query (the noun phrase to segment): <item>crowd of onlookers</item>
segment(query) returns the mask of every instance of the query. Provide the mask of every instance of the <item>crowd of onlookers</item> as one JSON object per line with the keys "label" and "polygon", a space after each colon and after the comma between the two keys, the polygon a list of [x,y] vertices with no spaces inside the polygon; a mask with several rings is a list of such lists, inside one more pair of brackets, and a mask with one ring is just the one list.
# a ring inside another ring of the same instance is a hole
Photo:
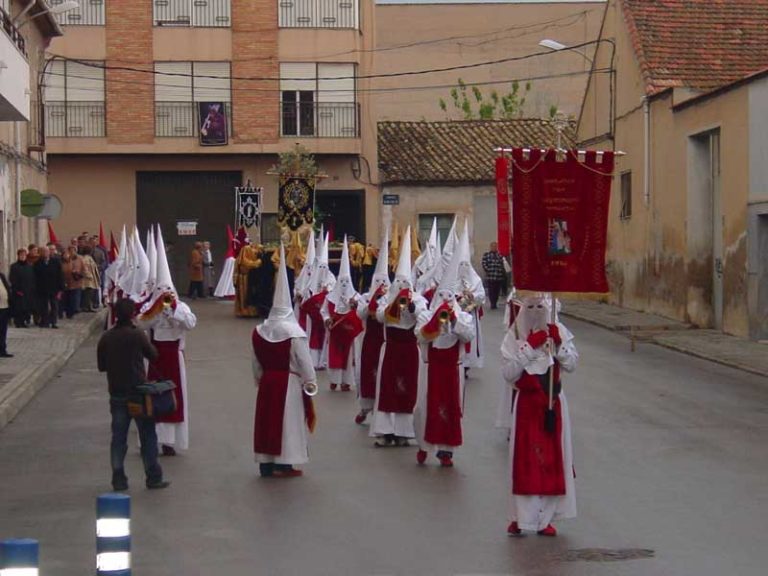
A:
{"label": "crowd of onlookers", "polygon": [[8,278],[0,273],[0,357],[9,357],[6,347],[6,333],[10,320],[16,328],[27,328],[33,326],[44,328],[58,328],[58,321],[64,318],[71,318],[82,312],[96,312],[101,303],[104,273],[108,265],[108,253],[106,248],[100,245],[98,236],[85,233],[73,238],[67,247],[55,242],[40,246],[32,244],[17,251],[17,260],[10,266]]}

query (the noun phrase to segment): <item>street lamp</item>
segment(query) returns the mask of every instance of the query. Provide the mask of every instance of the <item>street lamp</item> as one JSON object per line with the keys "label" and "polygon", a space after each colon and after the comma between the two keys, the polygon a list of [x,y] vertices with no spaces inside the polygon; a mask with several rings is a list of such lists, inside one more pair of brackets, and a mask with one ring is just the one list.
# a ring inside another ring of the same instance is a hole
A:
{"label": "street lamp", "polygon": [[538,44],[540,46],[554,51],[569,50],[576,53],[580,55],[592,65],[593,64],[593,60],[587,56],[584,52],[578,49],[570,47],[555,40],[551,39],[542,39]]}
{"label": "street lamp", "polygon": [[[66,0],[58,4],[54,5],[31,16],[16,26],[19,29],[32,20],[46,14],[58,15],[79,8],[79,2],[72,0]],[[32,0],[14,19],[13,22],[15,23],[21,19],[32,8],[36,1]]]}

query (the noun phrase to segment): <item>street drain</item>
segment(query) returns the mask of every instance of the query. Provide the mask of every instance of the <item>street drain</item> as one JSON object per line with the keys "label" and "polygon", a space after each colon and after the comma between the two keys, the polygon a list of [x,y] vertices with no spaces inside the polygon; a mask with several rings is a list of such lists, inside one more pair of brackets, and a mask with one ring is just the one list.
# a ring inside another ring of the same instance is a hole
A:
{"label": "street drain", "polygon": [[585,548],[583,549],[575,549],[569,550],[560,556],[560,560],[569,561],[608,562],[631,560],[647,558],[653,558],[655,555],[655,551],[650,549],[629,548],[621,549]]}

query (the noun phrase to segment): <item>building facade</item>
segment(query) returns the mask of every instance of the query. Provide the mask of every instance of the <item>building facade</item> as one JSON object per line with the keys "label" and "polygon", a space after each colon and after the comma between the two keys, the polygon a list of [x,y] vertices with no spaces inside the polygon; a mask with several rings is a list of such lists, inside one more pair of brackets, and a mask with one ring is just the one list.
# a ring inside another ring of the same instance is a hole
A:
{"label": "building facade", "polygon": [[[593,74],[584,101],[577,135],[582,144],[603,148],[613,146],[627,153],[617,161],[609,229],[608,263],[612,302],[758,340],[768,339],[768,268],[765,248],[768,235],[768,193],[765,187],[768,113],[765,70],[768,66],[768,3],[764,0],[737,0],[727,3],[671,1],[664,8],[635,0],[612,0],[606,5],[595,68],[614,67],[615,75]],[[688,18],[694,9],[701,11],[695,20]]]}
{"label": "building facade", "polygon": [[53,38],[63,33],[43,1],[1,0],[0,6],[0,94],[0,257],[4,266],[15,260],[15,252],[20,247],[47,240],[45,222],[22,214],[22,191],[33,190],[42,195],[47,195],[47,174],[46,157],[42,142],[37,102],[39,71],[44,61],[44,50]]}

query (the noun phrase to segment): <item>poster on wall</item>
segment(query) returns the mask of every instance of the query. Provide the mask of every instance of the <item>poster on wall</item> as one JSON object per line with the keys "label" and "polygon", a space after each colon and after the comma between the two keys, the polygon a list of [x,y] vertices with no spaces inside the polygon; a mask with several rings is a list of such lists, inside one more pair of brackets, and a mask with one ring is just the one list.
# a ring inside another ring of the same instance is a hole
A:
{"label": "poster on wall", "polygon": [[224,102],[198,102],[200,124],[199,129],[200,146],[219,146],[228,144],[226,107]]}
{"label": "poster on wall", "polygon": [[609,290],[605,268],[608,214],[614,159],[613,152],[586,151],[582,161],[577,150],[569,150],[560,158],[555,150],[533,150],[513,149],[511,158],[513,193],[513,248],[515,284],[517,289],[550,292],[605,293]]}

